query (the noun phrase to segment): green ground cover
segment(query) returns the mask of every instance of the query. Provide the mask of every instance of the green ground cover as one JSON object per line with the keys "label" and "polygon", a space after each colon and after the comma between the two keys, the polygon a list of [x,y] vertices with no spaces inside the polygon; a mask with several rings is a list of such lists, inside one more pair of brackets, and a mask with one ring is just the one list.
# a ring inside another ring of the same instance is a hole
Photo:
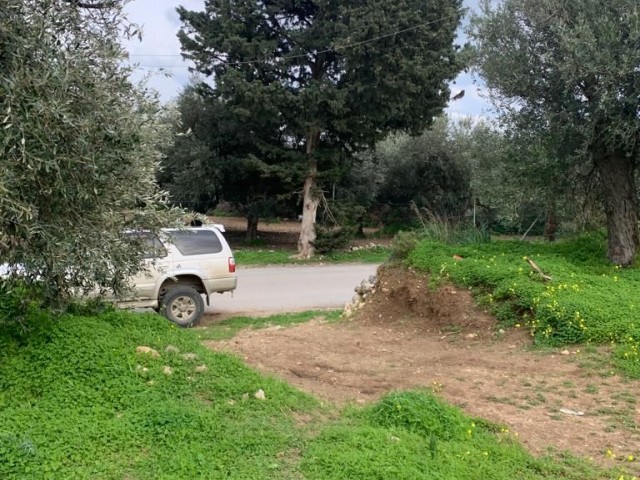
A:
{"label": "green ground cover", "polygon": [[323,255],[318,255],[309,260],[297,260],[293,257],[296,252],[289,250],[261,249],[238,248],[234,249],[234,255],[239,266],[256,266],[267,265],[300,264],[337,263],[347,263],[351,262],[368,263],[381,263],[385,261],[389,258],[390,252],[389,248],[380,246],[376,248],[361,249],[354,251],[335,252]]}
{"label": "green ground cover", "polygon": [[[583,479],[620,478],[620,472],[604,472],[573,458],[534,459],[502,427],[469,417],[445,404],[429,391],[394,392],[372,406],[340,408],[323,404],[280,381],[260,375],[236,357],[211,351],[202,346],[199,330],[179,330],[158,315],[121,312],[55,316],[34,309],[18,323],[5,313],[0,322],[0,479],[194,479],[201,478],[274,479],[425,479]],[[159,352],[159,357],[135,352],[138,346],[147,346]],[[262,401],[253,395],[261,388],[266,398]],[[231,325],[248,321],[230,320]]]}
{"label": "green ground cover", "polygon": [[[640,378],[640,267],[622,268],[608,263],[605,257],[605,237],[599,233],[554,243],[502,241],[470,245],[452,245],[423,240],[408,256],[408,264],[431,273],[431,282],[448,281],[471,288],[480,302],[488,307],[505,324],[529,328],[538,344],[554,346],[572,344],[607,344],[613,346],[613,362],[630,377]],[[527,259],[533,260],[544,273],[552,277],[551,281],[545,281],[527,263]]]}

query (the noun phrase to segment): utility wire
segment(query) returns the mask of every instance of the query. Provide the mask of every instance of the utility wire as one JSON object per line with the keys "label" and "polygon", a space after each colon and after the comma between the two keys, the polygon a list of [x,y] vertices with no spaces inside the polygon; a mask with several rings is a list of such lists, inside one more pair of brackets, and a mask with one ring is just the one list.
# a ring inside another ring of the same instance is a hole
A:
{"label": "utility wire", "polygon": [[[365,40],[348,44],[340,45],[315,52],[315,55],[351,48],[362,45],[375,42],[380,40],[411,31],[448,20],[453,18],[457,18],[457,14],[427,22],[386,34]],[[304,54],[300,54],[276,57],[270,59],[254,60],[235,62],[229,62],[219,61],[222,65],[233,66],[286,60],[298,58],[306,58],[310,53]],[[180,54],[132,54],[129,56],[152,57],[172,57],[183,56]],[[185,68],[185,66],[174,66],[169,65],[165,66],[138,66],[138,68]]]}

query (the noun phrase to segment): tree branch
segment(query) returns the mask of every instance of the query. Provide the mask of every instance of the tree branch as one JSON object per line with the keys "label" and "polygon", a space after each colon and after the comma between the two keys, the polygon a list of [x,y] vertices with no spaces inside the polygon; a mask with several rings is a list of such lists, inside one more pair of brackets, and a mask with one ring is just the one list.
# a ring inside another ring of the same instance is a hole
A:
{"label": "tree branch", "polygon": [[106,0],[95,3],[87,2],[79,0],[66,0],[69,2],[80,8],[89,9],[105,9],[114,7],[117,3],[117,0]]}

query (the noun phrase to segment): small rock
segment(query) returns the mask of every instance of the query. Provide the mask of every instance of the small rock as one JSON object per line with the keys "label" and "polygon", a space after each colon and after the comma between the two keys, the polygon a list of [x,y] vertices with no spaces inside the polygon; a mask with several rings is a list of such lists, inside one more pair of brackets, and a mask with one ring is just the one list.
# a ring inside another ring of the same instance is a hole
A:
{"label": "small rock", "polygon": [[584,412],[580,411],[575,411],[570,409],[564,408],[560,408],[559,411],[561,413],[569,415],[578,416],[583,416],[584,414]]}
{"label": "small rock", "polygon": [[503,329],[499,329],[498,333],[502,335],[506,334],[505,333],[505,330]]}
{"label": "small rock", "polygon": [[264,391],[261,389],[260,389],[254,393],[254,397],[259,400],[265,400],[266,398]]}
{"label": "small rock", "polygon": [[229,406],[230,405],[232,406],[236,404],[235,400],[232,399],[227,402]]}
{"label": "small rock", "polygon": [[477,337],[479,335],[475,333],[470,333],[466,335],[466,338],[473,339]]}
{"label": "small rock", "polygon": [[145,346],[139,346],[137,347],[136,348],[136,353],[145,354],[147,354],[153,357],[159,357],[160,355],[157,351],[149,347]]}
{"label": "small rock", "polygon": [[147,383],[147,385],[154,385],[155,381],[154,383],[154,380],[149,380]]}
{"label": "small rock", "polygon": [[561,353],[561,355],[570,355],[570,352],[567,350],[563,350]]}
{"label": "small rock", "polygon": [[182,356],[182,358],[188,361],[192,361],[196,359],[197,357],[198,356],[194,353],[184,353]]}
{"label": "small rock", "polygon": [[248,393],[244,393],[241,398],[243,399],[241,400],[247,400],[249,399],[249,395]]}
{"label": "small rock", "polygon": [[171,375],[173,372],[172,368],[169,366],[164,366],[163,371],[164,374],[167,375]]}
{"label": "small rock", "polygon": [[399,442],[400,440],[400,438],[392,435],[388,438],[392,441],[395,442]]}
{"label": "small rock", "polygon": [[167,345],[165,348],[165,352],[170,353],[179,353],[179,349],[176,347],[172,345]]}
{"label": "small rock", "polygon": [[201,373],[206,371],[207,370],[207,366],[204,364],[203,364],[195,367],[195,372]]}

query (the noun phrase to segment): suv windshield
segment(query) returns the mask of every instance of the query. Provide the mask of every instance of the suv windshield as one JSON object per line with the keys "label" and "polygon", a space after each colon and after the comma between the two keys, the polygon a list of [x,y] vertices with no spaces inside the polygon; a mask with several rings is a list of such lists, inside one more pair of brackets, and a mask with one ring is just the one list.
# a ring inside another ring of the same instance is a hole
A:
{"label": "suv windshield", "polygon": [[170,234],[171,242],[175,245],[182,255],[201,255],[221,252],[223,248],[221,243],[215,232],[211,230],[186,230],[182,231],[172,231]]}

